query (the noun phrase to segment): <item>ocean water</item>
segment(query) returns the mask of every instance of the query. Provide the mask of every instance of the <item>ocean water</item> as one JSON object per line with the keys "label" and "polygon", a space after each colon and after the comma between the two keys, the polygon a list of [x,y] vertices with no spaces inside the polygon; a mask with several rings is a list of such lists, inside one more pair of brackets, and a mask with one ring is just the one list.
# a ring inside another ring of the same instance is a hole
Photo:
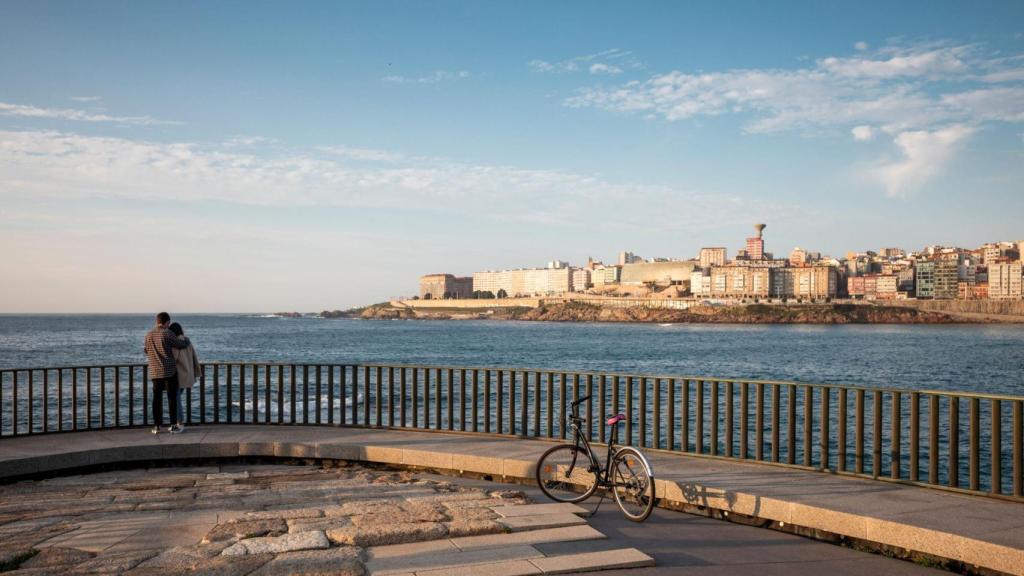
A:
{"label": "ocean water", "polygon": [[[346,319],[285,318],[235,314],[231,315],[181,315],[173,318],[184,326],[203,360],[332,363],[377,362],[436,365],[525,367],[559,370],[612,371],[744,379],[769,379],[924,390],[955,390],[1024,396],[1024,326],[1014,325],[824,325],[774,325],[734,326],[595,323],[591,324],[484,321],[389,321]],[[141,340],[153,321],[151,315],[0,315],[0,369],[144,362]]]}

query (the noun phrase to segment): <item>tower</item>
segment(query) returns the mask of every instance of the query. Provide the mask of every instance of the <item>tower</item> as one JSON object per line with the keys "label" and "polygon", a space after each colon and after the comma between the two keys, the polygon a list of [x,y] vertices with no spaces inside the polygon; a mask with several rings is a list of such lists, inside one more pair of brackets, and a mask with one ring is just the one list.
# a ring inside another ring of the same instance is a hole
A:
{"label": "tower", "polygon": [[766,227],[766,224],[762,223],[758,223],[753,226],[758,236],[746,239],[746,245],[747,257],[751,260],[760,260],[764,259],[764,250],[763,231]]}

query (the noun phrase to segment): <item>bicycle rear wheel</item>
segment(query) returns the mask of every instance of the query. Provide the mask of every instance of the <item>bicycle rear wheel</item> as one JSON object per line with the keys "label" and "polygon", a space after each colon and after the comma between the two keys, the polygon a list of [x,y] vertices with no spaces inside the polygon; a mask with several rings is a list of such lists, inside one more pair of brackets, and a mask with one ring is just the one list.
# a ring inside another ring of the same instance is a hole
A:
{"label": "bicycle rear wheel", "polygon": [[564,444],[552,447],[543,454],[538,461],[535,474],[538,485],[544,494],[555,501],[574,503],[583,501],[592,495],[597,487],[597,472],[590,470],[591,462],[586,450],[573,445]]}
{"label": "bicycle rear wheel", "polygon": [[653,472],[646,460],[638,450],[630,447],[626,447],[617,451],[612,461],[613,494],[617,504],[627,518],[635,522],[641,522],[647,519],[653,510],[656,499]]}

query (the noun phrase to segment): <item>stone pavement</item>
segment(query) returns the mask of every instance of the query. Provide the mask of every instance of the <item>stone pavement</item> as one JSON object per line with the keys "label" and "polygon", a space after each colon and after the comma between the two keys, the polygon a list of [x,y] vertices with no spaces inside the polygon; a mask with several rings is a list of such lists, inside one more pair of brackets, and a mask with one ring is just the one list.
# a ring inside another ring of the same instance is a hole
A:
{"label": "stone pavement", "polygon": [[[1024,575],[1024,504],[844,476],[779,467],[648,451],[657,479],[658,496],[670,505],[698,511],[752,517],[776,527],[793,528],[820,537],[842,537],[856,541],[877,543],[898,551],[911,551],[991,570]],[[88,432],[0,440],[0,477],[39,473],[71,467],[117,462],[251,456],[334,459],[375,462],[483,475],[497,480],[529,481],[536,458],[551,443],[477,435],[341,428],[220,425],[191,429],[184,435],[154,437],[138,429]]]}
{"label": "stone pavement", "polygon": [[[381,471],[344,463],[338,467],[267,465],[177,467],[105,472],[14,483],[0,487],[0,570],[13,576],[44,574],[124,574],[130,576],[202,574],[240,575],[444,575],[472,573],[527,575],[651,566],[655,561],[637,549],[606,546],[596,551],[545,553],[533,545],[606,538],[577,515],[587,511],[575,506],[530,505],[522,491],[460,486],[443,479],[423,479],[410,472]],[[578,521],[569,527],[510,532],[507,520],[566,515]]]}

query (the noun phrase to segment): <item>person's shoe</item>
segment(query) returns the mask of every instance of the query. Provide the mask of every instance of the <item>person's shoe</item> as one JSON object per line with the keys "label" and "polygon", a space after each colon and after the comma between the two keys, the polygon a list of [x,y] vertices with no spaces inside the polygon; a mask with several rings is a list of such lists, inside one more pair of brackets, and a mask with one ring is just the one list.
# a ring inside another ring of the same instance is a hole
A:
{"label": "person's shoe", "polygon": [[177,425],[177,429],[178,433],[181,433],[185,431],[185,425],[182,423],[178,423]]}
{"label": "person's shoe", "polygon": [[178,433],[176,426],[168,426],[167,431],[167,432],[171,434],[175,434]]}
{"label": "person's shoe", "polygon": [[157,426],[153,426],[151,430],[151,433],[155,435],[158,434],[159,434],[159,427]]}

